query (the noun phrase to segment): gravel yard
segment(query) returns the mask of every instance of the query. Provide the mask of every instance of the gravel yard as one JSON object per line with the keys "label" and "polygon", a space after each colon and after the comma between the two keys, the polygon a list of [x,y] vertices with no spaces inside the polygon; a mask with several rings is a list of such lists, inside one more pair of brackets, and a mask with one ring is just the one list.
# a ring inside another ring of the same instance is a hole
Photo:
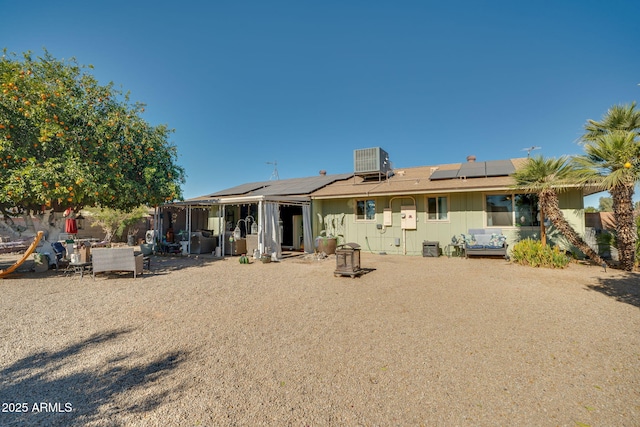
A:
{"label": "gravel yard", "polygon": [[[334,277],[335,258],[292,257],[277,263],[241,265],[236,257],[220,261],[207,256],[153,257],[150,272],[134,280],[131,274],[70,277],[54,271],[43,273],[20,272],[0,281],[0,382],[0,425],[157,426],[177,425],[410,426],[640,426],[640,275],[575,264],[563,270],[536,269],[510,264],[501,259],[422,258],[362,253],[362,266],[368,269],[360,278]],[[11,255],[0,256],[5,268]]]}

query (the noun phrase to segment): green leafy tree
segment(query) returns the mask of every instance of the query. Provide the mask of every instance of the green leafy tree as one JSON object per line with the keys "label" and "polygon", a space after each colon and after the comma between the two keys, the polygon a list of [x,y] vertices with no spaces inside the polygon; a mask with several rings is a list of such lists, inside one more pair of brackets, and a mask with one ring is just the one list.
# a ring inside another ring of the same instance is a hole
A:
{"label": "green leafy tree", "polygon": [[599,205],[598,210],[601,212],[612,212],[613,210],[613,199],[610,197],[600,197],[599,200]]}
{"label": "green leafy tree", "polygon": [[585,154],[574,158],[575,163],[580,170],[581,178],[584,182],[592,182],[609,191],[612,197],[612,207],[616,224],[616,238],[621,268],[627,271],[633,271],[635,260],[637,233],[633,213],[633,197],[635,185],[640,178],[640,148],[638,139],[640,128],[640,111],[635,109],[636,103],[623,106],[615,106],[610,108],[601,121],[589,120],[585,126],[586,131],[582,139],[584,146]]}
{"label": "green leafy tree", "polygon": [[0,61],[0,211],[7,220],[16,215],[43,214],[46,210],[62,211],[69,207],[77,211],[86,206],[97,206],[125,210],[130,210],[142,204],[155,206],[169,200],[180,199],[185,176],[184,169],[177,164],[177,148],[168,140],[172,131],[165,125],[152,126],[141,118],[145,104],[131,102],[128,94],[116,89],[113,83],[101,86],[88,71],[92,66],[81,66],[73,59],[66,61],[56,59],[46,51],[42,57],[34,58],[29,51],[21,56],[7,53],[6,48]]}
{"label": "green leafy tree", "polygon": [[537,194],[540,208],[541,240],[542,246],[546,246],[546,230],[544,224],[546,217],[550,220],[557,230],[565,236],[567,240],[595,262],[601,265],[605,262],[583,239],[573,228],[567,220],[559,207],[558,193],[576,185],[573,179],[573,169],[567,158],[563,156],[557,159],[538,156],[528,159],[526,164],[515,172],[514,177],[516,182],[515,188]]}
{"label": "green leafy tree", "polygon": [[111,242],[114,237],[121,237],[124,231],[136,224],[148,215],[148,208],[143,205],[128,211],[124,211],[119,209],[105,208],[87,208],[83,211],[87,214],[88,219],[91,221],[92,225],[101,227],[105,232],[105,241]]}

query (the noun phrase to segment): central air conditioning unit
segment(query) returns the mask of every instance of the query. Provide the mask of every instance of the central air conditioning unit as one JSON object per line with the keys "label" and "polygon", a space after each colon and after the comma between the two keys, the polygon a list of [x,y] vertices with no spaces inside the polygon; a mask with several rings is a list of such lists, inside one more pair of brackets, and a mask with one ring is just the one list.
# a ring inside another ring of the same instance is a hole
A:
{"label": "central air conditioning unit", "polygon": [[361,176],[370,176],[377,175],[386,177],[391,170],[391,164],[389,158],[388,153],[379,147],[373,147],[375,148],[358,149],[354,151],[354,174]]}

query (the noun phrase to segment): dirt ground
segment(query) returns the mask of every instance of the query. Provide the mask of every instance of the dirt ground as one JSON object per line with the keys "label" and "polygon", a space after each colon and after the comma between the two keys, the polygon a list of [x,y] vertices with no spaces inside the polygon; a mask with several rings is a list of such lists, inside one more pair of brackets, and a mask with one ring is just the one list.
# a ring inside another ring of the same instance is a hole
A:
{"label": "dirt ground", "polygon": [[[98,274],[96,278],[65,275],[62,271],[28,272],[28,264],[0,282],[0,403],[0,425],[187,426],[281,425],[308,426],[378,425],[439,426],[639,426],[640,418],[640,275],[576,264],[562,270],[527,268],[496,259],[429,258],[361,253],[362,275],[356,278],[334,276],[335,257],[292,256],[280,262],[241,264],[234,258],[152,256],[151,271],[133,280],[132,274]],[[1,255],[0,268],[6,268],[18,255]]]}

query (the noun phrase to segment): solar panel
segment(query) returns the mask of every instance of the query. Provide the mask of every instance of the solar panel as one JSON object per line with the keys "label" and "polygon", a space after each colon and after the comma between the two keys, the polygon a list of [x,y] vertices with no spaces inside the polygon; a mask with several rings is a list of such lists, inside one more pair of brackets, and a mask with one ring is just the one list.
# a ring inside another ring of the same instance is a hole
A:
{"label": "solar panel", "polygon": [[213,197],[221,196],[238,195],[244,195],[250,192],[269,186],[271,184],[270,180],[265,182],[258,182],[242,184],[237,186],[233,187],[214,193],[209,196]]}
{"label": "solar panel", "polygon": [[497,176],[506,176],[516,172],[512,162],[509,160],[498,160],[496,161],[486,161],[486,173],[488,177]]}
{"label": "solar panel", "polygon": [[454,179],[458,176],[458,169],[451,169],[449,170],[437,170],[432,173],[430,177],[431,180]]}
{"label": "solar panel", "polygon": [[316,190],[336,181],[350,178],[353,174],[335,174],[301,178],[296,178],[249,183],[230,188],[212,194],[208,197],[233,196],[276,196],[309,194]]}
{"label": "solar panel", "polygon": [[458,173],[458,177],[461,178],[465,177],[467,178],[482,177],[486,177],[486,167],[485,162],[470,162],[462,164],[460,169]]}

